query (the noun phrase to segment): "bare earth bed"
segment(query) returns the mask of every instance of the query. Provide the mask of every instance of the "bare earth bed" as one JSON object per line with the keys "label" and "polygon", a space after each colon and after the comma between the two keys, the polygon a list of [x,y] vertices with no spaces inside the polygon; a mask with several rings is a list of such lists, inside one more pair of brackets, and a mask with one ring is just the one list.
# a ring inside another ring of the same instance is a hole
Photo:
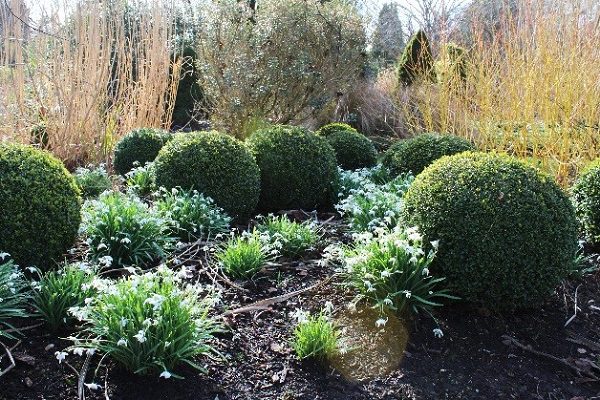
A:
{"label": "bare earth bed", "polygon": [[[425,314],[406,322],[391,317],[383,330],[375,328],[373,312],[368,309],[347,310],[350,295],[340,286],[332,268],[318,264],[320,252],[316,252],[302,261],[275,263],[258,276],[254,283],[232,284],[216,278],[224,289],[222,311],[231,310],[268,299],[265,304],[225,317],[226,331],[219,335],[218,349],[227,360],[201,360],[209,372],[204,375],[192,370],[181,370],[184,380],[132,376],[106,360],[96,369],[100,357],[94,356],[85,380],[106,387],[106,392],[85,390],[86,399],[200,399],[329,400],[372,399],[591,399],[600,396],[599,371],[594,369],[600,355],[600,283],[599,276],[589,276],[583,281],[568,281],[543,307],[514,315],[500,315],[461,304],[448,305],[437,310],[435,315],[444,333],[441,339],[433,335],[434,321]],[[0,380],[0,399],[76,399],[78,377],[72,369],[57,362],[54,352],[67,346],[68,342],[48,334],[42,326],[25,331],[26,336],[12,350],[17,365]],[[301,307],[306,310],[320,310],[327,300],[334,303],[336,317],[349,351],[324,366],[296,359],[289,346],[294,323],[290,313]],[[199,245],[185,265],[194,267],[200,280],[211,280]],[[326,223],[327,242],[347,239],[344,226],[338,220]],[[80,371],[83,362],[72,357],[71,365]],[[4,356],[0,364],[4,369],[9,363]],[[579,308],[574,319],[575,301]],[[297,295],[285,296],[296,291],[302,291]]]}

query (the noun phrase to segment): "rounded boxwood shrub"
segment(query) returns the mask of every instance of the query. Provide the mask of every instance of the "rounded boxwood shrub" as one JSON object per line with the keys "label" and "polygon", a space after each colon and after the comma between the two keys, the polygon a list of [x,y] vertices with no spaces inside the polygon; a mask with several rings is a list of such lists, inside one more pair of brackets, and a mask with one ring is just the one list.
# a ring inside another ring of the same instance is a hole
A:
{"label": "rounded boxwood shrub", "polygon": [[588,165],[582,172],[572,188],[572,197],[580,227],[587,242],[592,245],[597,246],[600,242],[600,157]]}
{"label": "rounded boxwood shrub", "polygon": [[336,153],[337,164],[344,170],[352,170],[371,167],[377,163],[377,153],[374,144],[366,137],[350,126],[345,124],[336,123],[323,126],[316,134],[324,135]]}
{"label": "rounded boxwood shrub", "polygon": [[577,226],[573,207],[566,195],[552,178],[516,159],[503,155],[472,152],[445,157],[435,162],[419,175],[406,193],[404,215],[408,223],[418,227],[429,241],[439,240],[439,251],[432,267],[444,276],[455,294],[465,299],[495,309],[512,309],[523,308],[538,304],[551,293],[572,268],[577,248]]}
{"label": "rounded boxwood shrub", "polygon": [[42,269],[47,269],[53,260],[59,259],[68,248],[74,243],[81,220],[81,199],[79,189],[74,179],[61,162],[49,153],[29,146],[14,144],[0,144],[0,198],[2,203],[0,207],[0,252],[8,252],[20,266],[36,266]]}
{"label": "rounded boxwood shrub", "polygon": [[143,166],[148,162],[152,162],[166,142],[171,139],[171,134],[164,130],[152,128],[140,128],[132,131],[125,135],[117,144],[114,151],[114,158],[113,162],[115,171],[119,174],[124,176],[127,173],[136,165]]}
{"label": "rounded boxwood shrub", "polygon": [[392,145],[385,154],[382,163],[394,176],[409,172],[414,175],[418,175],[429,165],[436,160],[447,155],[451,155],[471,150],[475,150],[475,146],[465,139],[456,136],[448,135],[442,135],[435,133],[425,133],[412,138],[399,141]]}
{"label": "rounded boxwood shrub", "polygon": [[277,211],[285,209],[314,209],[320,207],[331,207],[335,199],[336,189],[339,179],[339,173],[337,168],[334,150],[325,138],[319,136],[301,127],[279,125],[274,127],[258,130],[247,141],[256,158],[261,174],[261,190],[259,208],[264,211]]}
{"label": "rounded boxwood shrub", "polygon": [[206,196],[210,197],[231,216],[241,218],[247,218],[254,210],[258,202],[260,191],[260,171],[254,158],[246,146],[239,141],[228,135],[212,131],[210,132],[196,132],[185,134],[177,134],[160,152],[154,163],[155,176],[157,186],[172,189],[178,187],[185,189],[194,189]]}

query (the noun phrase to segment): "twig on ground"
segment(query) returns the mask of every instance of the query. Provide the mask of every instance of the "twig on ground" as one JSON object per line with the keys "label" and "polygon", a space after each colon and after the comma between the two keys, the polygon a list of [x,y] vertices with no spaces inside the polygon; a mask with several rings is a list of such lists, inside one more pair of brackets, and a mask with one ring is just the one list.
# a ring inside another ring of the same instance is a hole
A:
{"label": "twig on ground", "polygon": [[586,364],[589,368],[589,370],[583,369],[568,359],[558,357],[535,349],[531,346],[522,344],[514,338],[508,335],[503,335],[504,343],[507,345],[513,345],[527,352],[531,353],[540,357],[552,360],[574,371],[579,376],[583,376],[592,381],[599,381],[600,377],[592,372],[590,371],[593,369],[600,372],[600,367],[591,361],[587,360]]}
{"label": "twig on ground", "polygon": [[577,311],[580,310],[578,306],[578,291],[581,285],[580,283],[575,290],[574,297],[574,313],[566,322],[564,326],[565,327],[569,325],[576,317],[577,315]]}
{"label": "twig on ground", "polygon": [[15,345],[10,348],[5,345],[4,343],[0,342],[0,344],[4,349],[7,356],[9,360],[10,364],[8,367],[3,370],[0,370],[0,377],[4,375],[14,368],[16,365],[15,361],[12,354],[12,350],[14,350],[21,342],[22,341],[18,341]]}

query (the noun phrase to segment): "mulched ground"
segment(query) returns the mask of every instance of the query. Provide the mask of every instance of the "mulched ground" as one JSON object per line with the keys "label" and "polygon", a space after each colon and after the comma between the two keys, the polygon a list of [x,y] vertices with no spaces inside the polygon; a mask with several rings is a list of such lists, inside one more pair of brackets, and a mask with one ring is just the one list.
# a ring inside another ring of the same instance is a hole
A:
{"label": "mulched ground", "polygon": [[[425,315],[406,322],[391,317],[384,329],[375,329],[373,312],[365,308],[352,312],[346,308],[349,297],[334,278],[314,289],[261,309],[229,316],[225,320],[228,329],[218,337],[218,348],[227,361],[202,360],[209,371],[205,376],[189,369],[180,371],[185,380],[134,377],[107,361],[96,371],[99,359],[95,356],[85,382],[94,382],[106,388],[106,392],[85,390],[87,399],[170,399],[218,400],[235,399],[287,400],[420,399],[518,399],[575,400],[600,398],[600,383],[589,378],[600,373],[589,366],[600,358],[600,275],[567,282],[542,308],[515,315],[500,315],[461,304],[448,305],[438,310],[435,315],[444,333],[441,339],[433,335],[434,321]],[[0,400],[17,399],[77,399],[77,376],[67,365],[57,363],[54,352],[66,347],[68,343],[46,333],[42,326],[26,331],[23,340],[13,351],[17,366],[0,379]],[[349,351],[325,366],[296,360],[289,347],[294,322],[290,315],[297,307],[318,312],[327,300],[334,303],[338,322],[342,328]],[[333,275],[331,268],[318,265],[318,252],[303,261],[282,263],[270,266],[254,283],[246,283],[242,289],[224,283],[223,303],[231,309],[317,285]],[[328,240],[344,239],[344,226],[334,220],[327,224]],[[199,254],[186,264],[196,266],[200,277],[204,259]],[[7,359],[2,357],[0,367],[6,367]],[[81,368],[79,360],[72,365]],[[579,311],[574,316],[576,302]]]}

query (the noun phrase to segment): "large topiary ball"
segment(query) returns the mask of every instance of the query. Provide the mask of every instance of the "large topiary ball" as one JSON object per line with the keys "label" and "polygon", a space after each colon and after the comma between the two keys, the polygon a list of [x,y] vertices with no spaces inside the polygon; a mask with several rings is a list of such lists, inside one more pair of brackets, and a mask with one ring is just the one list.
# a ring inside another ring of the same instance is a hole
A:
{"label": "large topiary ball", "polygon": [[439,273],[446,276],[448,285],[462,298],[495,309],[513,309],[529,307],[540,303],[551,293],[572,268],[577,248],[577,226],[573,207],[566,195],[552,178],[516,159],[503,155],[472,152],[445,157],[435,162],[418,175],[406,194],[404,216],[408,223],[418,227],[428,241],[439,240],[439,251],[432,266]]}
{"label": "large topiary ball", "polygon": [[259,208],[264,211],[277,211],[285,209],[313,209],[321,207],[331,207],[335,199],[339,177],[334,150],[325,138],[316,135],[301,127],[285,126],[281,125],[256,131],[247,141],[257,160],[261,173],[261,182],[262,186],[259,204]]}
{"label": "large topiary ball", "polygon": [[115,148],[113,162],[115,171],[120,175],[124,175],[130,171],[137,163],[141,166],[153,161],[164,144],[171,138],[171,134],[164,130],[152,128],[140,128],[132,131],[125,135],[117,144]]}
{"label": "large topiary ball", "polygon": [[475,146],[465,139],[456,136],[448,135],[442,135],[435,133],[426,133],[412,138],[399,141],[392,145],[385,154],[382,163],[393,175],[399,175],[405,173],[411,173],[417,175],[423,171],[426,167],[436,160],[447,155],[451,155],[471,150],[475,150]]}
{"label": "large topiary ball", "polygon": [[248,217],[255,209],[260,195],[260,172],[254,157],[243,143],[225,134],[212,131],[210,132],[196,132],[184,134],[177,134],[159,153],[154,165],[157,186],[169,189],[180,187],[184,189],[194,189],[213,199],[219,207],[223,208],[229,215],[240,218]]}
{"label": "large topiary ball", "polygon": [[579,224],[587,242],[592,245],[597,246],[600,242],[600,157],[587,166],[582,172],[572,188],[572,198]]}
{"label": "large topiary ball", "polygon": [[350,126],[345,124],[335,123],[326,125],[316,132],[319,135],[324,135],[335,151],[338,166],[345,170],[352,170],[374,166],[377,162],[377,152],[373,143],[366,137]]}
{"label": "large topiary ball", "polygon": [[0,144],[0,252],[8,252],[17,263],[23,266],[36,266],[42,269],[46,269],[51,266],[53,261],[58,260],[75,241],[81,220],[81,201],[79,189],[74,179],[60,161],[47,152],[28,146],[13,144]]}

